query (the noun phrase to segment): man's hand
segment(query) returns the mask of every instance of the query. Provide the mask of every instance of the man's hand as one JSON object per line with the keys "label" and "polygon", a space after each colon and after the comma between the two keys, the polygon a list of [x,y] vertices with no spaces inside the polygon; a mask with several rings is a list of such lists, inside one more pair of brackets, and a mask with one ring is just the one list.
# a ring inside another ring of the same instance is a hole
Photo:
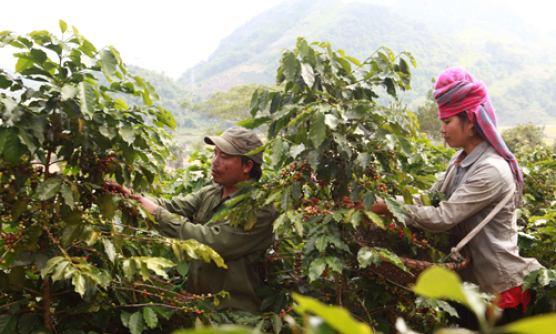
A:
{"label": "man's hand", "polygon": [[155,203],[140,195],[133,194],[130,189],[120,184],[115,181],[109,180],[105,180],[105,184],[112,187],[116,189],[116,191],[130,198],[135,200],[141,204],[145,209],[151,213],[152,213],[159,207]]}
{"label": "man's hand", "polygon": [[121,185],[115,181],[109,180],[105,180],[105,184],[112,187],[116,189],[116,191],[124,195],[131,197],[132,195],[132,191],[128,188],[122,185]]}

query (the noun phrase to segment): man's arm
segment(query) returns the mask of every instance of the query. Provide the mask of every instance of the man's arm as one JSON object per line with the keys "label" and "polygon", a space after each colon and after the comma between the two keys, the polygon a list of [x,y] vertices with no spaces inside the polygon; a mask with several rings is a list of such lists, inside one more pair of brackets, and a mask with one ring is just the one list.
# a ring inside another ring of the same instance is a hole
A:
{"label": "man's arm", "polygon": [[119,192],[137,201],[148,211],[152,214],[159,206],[171,212],[186,217],[191,217],[197,211],[201,204],[201,197],[199,193],[204,190],[203,189],[199,192],[194,193],[183,196],[177,196],[171,200],[152,198],[134,194],[130,189],[112,180],[106,180],[106,184],[115,188]]}
{"label": "man's arm", "polygon": [[250,253],[266,249],[272,241],[273,237],[272,225],[277,215],[275,211],[269,208],[263,209],[257,212],[257,222],[253,228],[249,231],[245,231],[242,226],[234,227],[230,226],[228,221],[220,221],[208,226],[199,224],[193,224],[186,218],[174,215],[168,211],[160,207],[154,211],[155,220],[160,224],[156,228],[163,235],[169,237],[183,239],[194,239],[212,248],[222,256],[225,261],[233,260]]}

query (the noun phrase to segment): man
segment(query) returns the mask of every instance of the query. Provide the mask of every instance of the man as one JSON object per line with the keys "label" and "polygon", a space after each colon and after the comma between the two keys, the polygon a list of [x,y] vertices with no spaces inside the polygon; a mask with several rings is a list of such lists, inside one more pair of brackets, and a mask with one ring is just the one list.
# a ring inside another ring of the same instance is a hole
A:
{"label": "man", "polygon": [[244,156],[263,144],[253,131],[238,127],[232,127],[219,136],[209,136],[204,138],[205,143],[215,146],[212,162],[212,175],[214,184],[203,188],[197,192],[176,197],[171,200],[161,199],[149,199],[145,197],[132,195],[130,190],[113,182],[108,183],[139,201],[154,217],[158,224],[157,229],[164,236],[182,239],[194,239],[211,247],[223,257],[228,269],[220,268],[213,263],[206,263],[202,261],[194,261],[190,267],[186,291],[196,294],[218,293],[223,290],[230,293],[231,298],[223,300],[218,309],[223,310],[233,309],[259,313],[261,301],[254,290],[263,283],[257,268],[257,263],[262,260],[265,251],[274,241],[272,225],[278,214],[272,205],[256,212],[257,222],[251,231],[246,231],[240,226],[236,228],[230,226],[229,221],[219,221],[206,225],[214,215],[226,207],[225,201],[245,193],[249,189],[236,187],[238,183],[251,180],[258,181],[262,174],[263,153]]}

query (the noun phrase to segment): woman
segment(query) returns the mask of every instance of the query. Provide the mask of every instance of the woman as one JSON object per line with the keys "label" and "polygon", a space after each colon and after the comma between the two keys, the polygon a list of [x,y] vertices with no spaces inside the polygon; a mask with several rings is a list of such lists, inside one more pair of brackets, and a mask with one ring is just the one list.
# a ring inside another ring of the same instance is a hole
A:
{"label": "woman", "polygon": [[[505,311],[499,324],[511,322],[521,317],[530,299],[529,291],[522,292],[521,286],[526,275],[542,266],[534,259],[520,257],[517,245],[516,205],[521,199],[523,184],[523,177],[515,157],[507,148],[496,127],[496,116],[483,82],[474,79],[471,75],[461,68],[449,68],[440,75],[435,85],[434,95],[439,111],[439,117],[443,122],[441,132],[450,147],[461,149],[451,160],[445,176],[431,190],[443,190],[447,199],[436,207],[417,205],[407,205],[413,213],[406,213],[406,223],[422,229],[437,232],[449,230],[459,238],[465,237],[511,192],[517,188],[513,199],[509,200],[493,218],[468,243],[473,262],[461,273],[463,279],[478,284],[482,291],[500,295],[498,306]],[[379,199],[371,210],[379,214],[389,214],[385,204]],[[463,315],[462,319],[466,327],[474,327]]]}

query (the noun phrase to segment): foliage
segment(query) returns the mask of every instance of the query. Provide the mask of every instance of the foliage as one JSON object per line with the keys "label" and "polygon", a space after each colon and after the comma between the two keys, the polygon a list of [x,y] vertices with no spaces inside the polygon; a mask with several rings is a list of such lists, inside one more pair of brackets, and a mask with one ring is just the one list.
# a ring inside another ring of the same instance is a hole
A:
{"label": "foliage", "polygon": [[[430,138],[435,141],[439,141],[444,136],[440,133],[440,129],[443,123],[438,119],[438,108],[435,100],[433,95],[433,91],[431,88],[427,93],[427,98],[424,105],[419,107],[416,113],[420,127],[420,132],[424,133]],[[434,77],[431,81],[432,81],[433,85],[436,81]]]}
{"label": "foliage", "polygon": [[556,312],[556,257],[553,250],[556,246],[556,211],[553,207],[556,203],[556,156],[552,150],[541,145],[531,149],[524,145],[515,152],[523,172],[525,181],[524,204],[518,211],[518,223],[522,229],[519,240],[520,253],[524,256],[535,257],[545,268],[534,272],[527,276],[525,286],[533,289],[536,295],[529,312],[535,314],[550,312]]}
{"label": "foliage", "polygon": [[[400,103],[392,103],[388,108],[377,106],[378,94],[384,92],[395,97],[399,92],[410,88],[410,70],[405,57],[415,66],[413,57],[407,51],[397,56],[384,46],[363,62],[347,55],[341,50],[333,52],[329,43],[309,43],[300,38],[295,49],[283,53],[276,80],[285,88],[281,91],[261,90],[254,93],[251,102],[252,119],[240,122],[245,128],[268,124],[268,168],[265,172],[266,184],[248,184],[256,189],[244,196],[234,209],[223,212],[215,219],[229,218],[233,224],[249,230],[255,221],[249,213],[261,206],[274,203],[281,213],[273,226],[279,240],[269,253],[265,269],[270,285],[257,292],[263,297],[262,311],[268,310],[278,314],[292,304],[291,291],[297,292],[346,307],[350,312],[385,333],[395,321],[396,315],[412,313],[412,321],[420,329],[443,319],[442,312],[423,312],[418,314],[410,293],[369,270],[384,260],[402,266],[397,255],[390,251],[366,246],[355,241],[354,236],[368,229],[376,229],[387,235],[386,246],[391,249],[438,260],[441,256],[435,245],[446,240],[442,236],[413,232],[402,225],[397,227],[395,222],[378,216],[368,210],[377,196],[383,197],[396,218],[403,222],[403,204],[393,199],[395,195],[402,195],[409,203],[421,189],[428,189],[435,180],[434,171],[444,169],[451,153],[433,145],[427,139],[417,136],[416,116],[400,107]],[[355,209],[353,201],[362,198],[366,210]],[[367,311],[375,316],[368,318]]]}
{"label": "foliage", "polygon": [[[506,333],[517,333],[540,334],[551,333],[556,325],[556,315],[554,314],[533,317],[520,320],[505,326],[493,327],[498,314],[493,306],[483,299],[481,295],[468,285],[464,285],[456,274],[440,267],[435,267],[426,270],[420,277],[415,287],[415,292],[423,297],[429,298],[439,301],[448,300],[464,304],[477,315],[481,324],[481,333],[487,334]],[[294,311],[303,317],[301,328],[291,315],[283,315],[283,319],[289,326],[292,333],[305,333],[326,334],[335,332],[349,334],[368,334],[373,333],[372,328],[366,324],[357,321],[342,307],[327,305],[309,297],[304,297],[300,295],[293,295],[296,302]],[[198,330],[178,331],[172,334],[188,334],[192,333],[215,334],[256,334],[259,330],[236,326],[222,327]],[[409,328],[402,318],[398,318],[396,322],[396,329],[402,334],[419,334]],[[433,334],[466,333],[475,333],[464,329],[454,328],[437,328]]]}
{"label": "foliage", "polygon": [[[170,136],[165,129],[175,129],[175,120],[169,112],[155,103],[160,98],[150,83],[130,73],[114,47],[96,49],[74,26],[71,32],[61,20],[62,38],[45,31],[35,31],[21,37],[8,31],[0,32],[0,47],[12,46],[18,49],[15,76],[0,71],[0,180],[0,235],[0,333],[10,333],[16,328],[23,333],[37,332],[78,333],[123,332],[140,333],[146,330],[168,331],[182,324],[192,324],[198,316],[218,303],[217,296],[193,296],[173,291],[174,283],[182,283],[190,259],[203,259],[224,266],[221,257],[211,249],[192,240],[184,241],[166,239],[143,228],[150,226],[150,215],[129,199],[116,193],[105,184],[105,178],[113,178],[135,189],[153,190],[164,177],[164,161],[169,155]],[[120,96],[141,98],[141,105],[128,105]]]}
{"label": "foliage", "polygon": [[534,124],[529,122],[524,124],[519,124],[513,127],[503,130],[501,134],[506,144],[511,152],[515,151],[519,148],[524,148],[533,149],[537,146],[543,143],[542,139],[543,137],[544,127],[534,125]]}
{"label": "foliage", "polygon": [[196,106],[196,110],[197,108],[207,115],[212,118],[216,117],[222,120],[236,122],[243,120],[250,117],[250,103],[251,97],[255,90],[259,89],[260,86],[256,84],[247,84],[233,87],[227,92],[218,92],[214,93],[206,100]]}

